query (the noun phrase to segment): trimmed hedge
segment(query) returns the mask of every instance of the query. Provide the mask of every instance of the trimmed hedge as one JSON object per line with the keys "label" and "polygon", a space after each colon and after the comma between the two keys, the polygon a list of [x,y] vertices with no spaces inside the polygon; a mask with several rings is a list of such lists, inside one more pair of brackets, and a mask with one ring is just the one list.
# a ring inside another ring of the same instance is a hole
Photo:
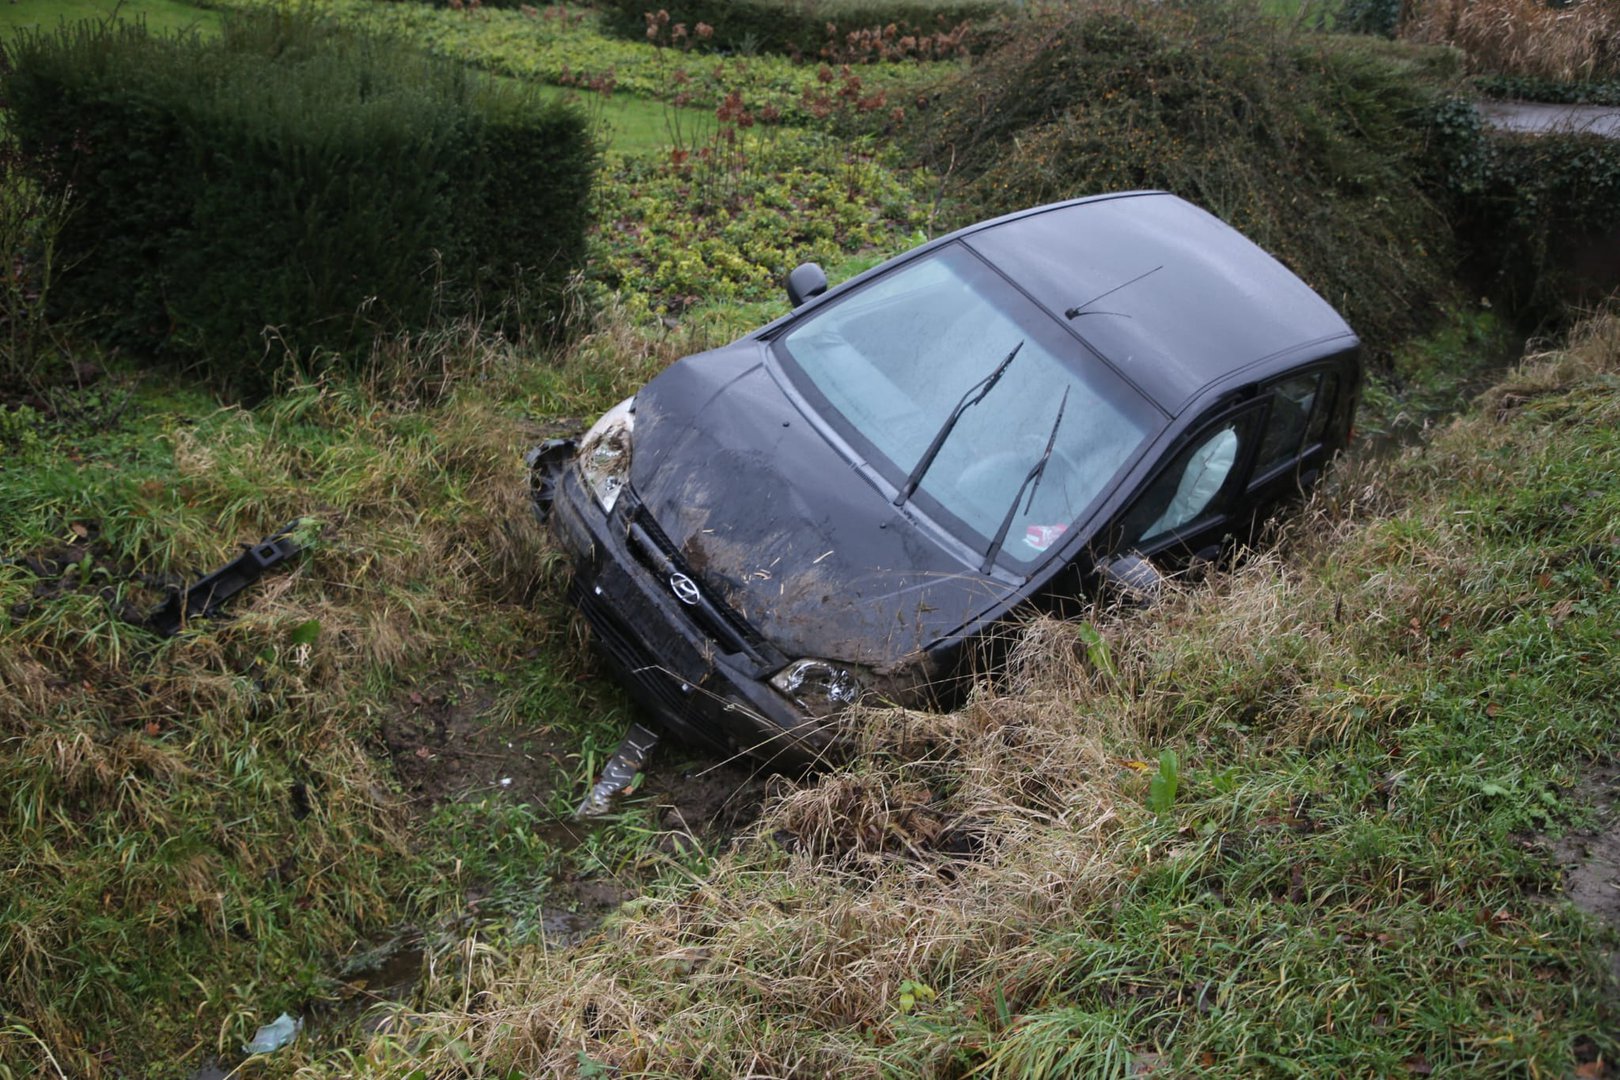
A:
{"label": "trimmed hedge", "polygon": [[62,259],[72,267],[52,296],[70,314],[96,316],[90,326],[108,344],[202,361],[218,375],[257,386],[268,374],[263,333],[272,326],[299,356],[319,350],[353,354],[376,335],[497,306],[516,290],[532,301],[525,318],[554,319],[562,283],[583,263],[596,149],[582,114],[380,40],[282,14],[229,18],[219,41],[154,36],[141,27],[84,23],[15,40],[3,88],[11,127],[31,171],[50,186],[71,191],[76,208],[60,237]]}
{"label": "trimmed hedge", "polygon": [[[926,36],[949,33],[965,21],[975,28],[1009,12],[1014,5],[1010,0],[603,0],[604,26],[611,31],[637,39],[647,38],[648,14],[668,13],[668,27],[683,23],[690,33],[702,22],[714,30],[706,47],[727,51],[783,53],[819,57],[827,47],[841,43],[846,33],[896,26],[897,35]],[[828,31],[829,23],[837,28],[836,41]]]}

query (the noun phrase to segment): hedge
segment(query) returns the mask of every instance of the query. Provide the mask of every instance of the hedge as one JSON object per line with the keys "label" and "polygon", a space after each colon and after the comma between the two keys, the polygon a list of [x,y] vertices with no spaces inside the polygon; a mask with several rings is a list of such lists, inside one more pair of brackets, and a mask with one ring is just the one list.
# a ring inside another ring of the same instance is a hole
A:
{"label": "hedge", "polygon": [[529,302],[525,318],[555,319],[562,284],[583,262],[596,147],[581,113],[382,40],[278,13],[229,17],[219,41],[152,35],[139,25],[84,23],[15,39],[2,85],[11,127],[28,169],[51,187],[72,192],[75,208],[60,238],[62,261],[70,266],[52,297],[66,314],[85,317],[103,341],[147,354],[172,353],[245,383],[258,383],[288,351],[265,348],[265,329],[272,326],[296,356],[319,350],[355,355],[373,336],[497,306],[517,289]]}
{"label": "hedge", "polygon": [[[666,33],[679,23],[692,33],[701,22],[713,30],[705,40],[707,47],[724,51],[785,53],[806,56],[822,56],[824,48],[840,53],[847,33],[896,27],[891,40],[908,36],[919,39],[950,34],[964,22],[977,31],[1015,6],[1010,0],[603,0],[604,26],[613,32],[640,39],[648,37],[648,15],[667,14]],[[893,51],[894,56],[926,57],[930,54],[916,48]],[[882,58],[875,51],[867,59]],[[830,35],[829,24],[837,29]]]}
{"label": "hedge", "polygon": [[1520,134],[1488,131],[1474,118],[1475,138],[1470,142],[1466,117],[1473,106],[1459,102],[1457,129],[1446,148],[1455,164],[1449,173],[1455,228],[1462,245],[1465,269],[1506,311],[1526,324],[1548,329],[1568,322],[1584,307],[1595,306],[1620,288],[1620,142],[1591,133]]}
{"label": "hedge", "polygon": [[912,131],[919,155],[949,177],[969,219],[1103,191],[1156,188],[1173,191],[1219,215],[1282,260],[1340,310],[1378,354],[1417,330],[1452,299],[1454,250],[1447,222],[1431,195],[1437,162],[1429,147],[1435,94],[1373,48],[1320,49],[1314,38],[1291,35],[1251,6],[1175,0],[1144,6],[1132,0],[1092,0],[1022,24],[945,89]]}

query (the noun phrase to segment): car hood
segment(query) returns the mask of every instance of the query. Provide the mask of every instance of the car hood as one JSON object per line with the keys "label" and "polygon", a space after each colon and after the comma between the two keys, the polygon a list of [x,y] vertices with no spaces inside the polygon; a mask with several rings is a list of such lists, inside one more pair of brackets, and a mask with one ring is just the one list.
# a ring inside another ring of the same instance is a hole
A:
{"label": "car hood", "polygon": [[888,673],[1012,595],[1014,587],[979,574],[953,557],[867,481],[788,399],[764,364],[764,346],[745,340],[718,351],[685,358],[656,377],[636,397],[631,483],[641,502],[709,595],[724,602],[786,655],[844,661]]}

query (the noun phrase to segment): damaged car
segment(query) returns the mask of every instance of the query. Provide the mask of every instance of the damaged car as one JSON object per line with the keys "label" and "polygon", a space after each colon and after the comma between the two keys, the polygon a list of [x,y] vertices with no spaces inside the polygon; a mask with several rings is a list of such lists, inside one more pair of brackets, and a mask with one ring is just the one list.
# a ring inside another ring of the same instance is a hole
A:
{"label": "damaged car", "polygon": [[1359,339],[1333,308],[1279,262],[1216,217],[1169,193],[1133,192],[1068,201],[986,221],[925,244],[832,289],[814,263],[800,266],[787,279],[791,313],[722,348],[681,359],[601,417],[580,440],[553,440],[529,453],[535,507],[573,564],[571,595],[624,684],[661,725],[685,741],[791,768],[817,761],[839,742],[841,714],[858,701],[947,707],[982,665],[996,630],[1034,611],[1064,612],[1108,584],[1150,594],[1162,576],[1246,540],[1279,505],[1308,491],[1349,435],[1361,375]]}

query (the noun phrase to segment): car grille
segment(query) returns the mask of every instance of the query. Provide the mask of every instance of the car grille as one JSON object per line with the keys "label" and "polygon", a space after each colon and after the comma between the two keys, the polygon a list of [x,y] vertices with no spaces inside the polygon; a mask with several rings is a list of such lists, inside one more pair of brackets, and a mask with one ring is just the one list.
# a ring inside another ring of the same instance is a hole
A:
{"label": "car grille", "polygon": [[590,589],[576,589],[573,600],[590,624],[597,642],[630,681],[632,690],[657,712],[670,714],[676,719],[698,728],[708,726],[690,695],[680,690],[683,682],[679,676],[665,668],[657,657],[651,655],[608,605]]}
{"label": "car grille", "polygon": [[[716,600],[709,591],[700,586],[698,603],[680,605],[686,615],[730,654],[743,653],[756,662],[762,661],[761,648],[763,640],[753,628],[728,606]],[[637,506],[632,516],[628,532],[629,547],[638,561],[662,582],[666,582],[675,574],[681,574],[696,583],[700,580],[644,507]]]}

